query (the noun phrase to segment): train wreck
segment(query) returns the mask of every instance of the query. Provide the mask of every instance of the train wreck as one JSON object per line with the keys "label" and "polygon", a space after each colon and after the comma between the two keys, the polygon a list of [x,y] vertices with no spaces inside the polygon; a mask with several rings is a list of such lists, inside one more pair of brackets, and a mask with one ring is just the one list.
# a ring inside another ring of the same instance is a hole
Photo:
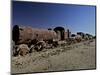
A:
{"label": "train wreck", "polygon": [[[47,29],[38,29],[30,27],[26,27],[22,26],[23,27],[16,25],[13,27],[12,34],[12,39],[14,44],[13,45],[13,53],[11,53],[15,56],[17,55],[21,55],[23,56],[29,53],[32,53],[33,51],[33,49],[37,51],[40,51],[44,49],[42,48],[54,48],[58,46],[59,44],[64,43],[70,43],[70,45],[73,41],[74,43],[77,42],[81,42],[82,40],[82,39],[86,38],[85,36],[89,36],[90,35],[86,35],[83,33],[77,33],[77,37],[75,34],[74,38],[75,37],[73,40],[72,36],[73,38],[73,33],[71,36],[71,33],[69,29],[66,30],[62,27],[55,27],[54,29],[50,29],[50,28],[46,30]],[[87,39],[88,38],[90,37],[87,37]]]}

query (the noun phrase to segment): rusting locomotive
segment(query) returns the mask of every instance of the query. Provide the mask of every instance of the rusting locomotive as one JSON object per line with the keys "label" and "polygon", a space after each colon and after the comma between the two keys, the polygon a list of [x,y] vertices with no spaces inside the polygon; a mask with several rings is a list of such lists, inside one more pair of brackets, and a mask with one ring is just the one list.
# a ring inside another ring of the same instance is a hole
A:
{"label": "rusting locomotive", "polygon": [[42,29],[38,29],[30,27],[20,27],[17,25],[16,24],[13,28],[13,38],[12,38],[16,45],[17,44],[30,44],[30,43],[34,44],[35,40],[40,41],[54,40],[57,40],[57,34],[53,31]]}
{"label": "rusting locomotive", "polygon": [[[50,29],[45,30],[47,29],[38,29],[30,27],[27,27],[15,25],[13,28],[12,33],[12,40],[14,41],[15,45],[19,45],[18,46],[22,44],[24,44],[28,45],[29,48],[31,48],[35,47],[33,48],[37,50],[37,51],[41,51],[44,47],[48,47],[49,44],[49,47],[56,47],[58,45],[58,41],[63,40],[64,40],[69,37],[69,32],[65,32],[65,29],[62,27],[57,27],[53,29],[53,30],[49,28]],[[31,49],[30,50],[30,52],[32,52]]]}
{"label": "rusting locomotive", "polygon": [[60,45],[63,44],[67,43],[68,45],[80,42],[85,39],[87,38],[87,39],[92,37],[91,35],[87,34],[85,36],[85,34],[81,32],[77,32],[77,35],[74,35],[74,39],[73,36],[72,37],[71,33],[68,28],[66,31],[63,27],[56,27],[53,29],[50,28],[46,29],[40,29],[29,27],[15,25],[12,30],[12,39],[15,45],[14,44],[13,54],[17,55],[19,54],[23,56],[27,54],[27,53],[31,53],[33,50],[40,51],[44,49],[42,48],[52,48],[57,47],[60,43]]}

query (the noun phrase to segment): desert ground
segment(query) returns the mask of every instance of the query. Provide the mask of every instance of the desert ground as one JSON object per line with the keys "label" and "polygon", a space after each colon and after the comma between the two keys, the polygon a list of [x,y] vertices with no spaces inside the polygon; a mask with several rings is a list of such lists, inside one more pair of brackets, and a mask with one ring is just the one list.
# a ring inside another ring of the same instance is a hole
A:
{"label": "desert ground", "polygon": [[32,73],[37,72],[43,72],[54,71],[58,71],[67,70],[65,71],[72,70],[88,69],[95,69],[96,67],[96,61],[95,61],[96,59],[95,50],[96,52],[95,47],[96,47],[95,40],[92,42],[87,41],[74,44],[70,45],[67,45],[65,44],[61,46],[60,45],[56,48],[50,49],[43,49],[42,51],[38,52],[35,51],[31,53],[26,55],[27,56],[21,56],[13,57],[12,55],[11,63],[11,67],[12,73],[27,73],[34,72]]}

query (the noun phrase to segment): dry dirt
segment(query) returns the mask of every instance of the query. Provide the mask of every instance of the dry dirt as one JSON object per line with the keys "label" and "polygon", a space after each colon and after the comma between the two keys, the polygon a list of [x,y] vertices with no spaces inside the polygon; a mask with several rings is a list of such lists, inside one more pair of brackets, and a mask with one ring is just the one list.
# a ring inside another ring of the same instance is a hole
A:
{"label": "dry dirt", "polygon": [[87,69],[95,69],[96,67],[96,63],[95,58],[96,60],[95,55],[96,57],[95,52],[95,41],[94,41],[90,43],[87,41],[85,42],[83,42],[72,45],[67,46],[67,45],[60,46],[56,48],[50,49],[44,49],[43,51],[39,52],[34,52],[27,55],[23,57],[23,56],[12,57],[11,66],[12,73],[23,73],[38,72],[56,71],[67,70],[72,70]]}

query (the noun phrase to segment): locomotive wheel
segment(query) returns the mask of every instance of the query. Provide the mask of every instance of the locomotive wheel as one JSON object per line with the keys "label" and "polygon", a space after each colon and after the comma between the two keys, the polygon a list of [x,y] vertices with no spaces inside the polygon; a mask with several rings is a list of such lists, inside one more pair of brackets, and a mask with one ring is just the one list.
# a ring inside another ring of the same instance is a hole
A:
{"label": "locomotive wheel", "polygon": [[44,47],[45,42],[43,41],[41,41],[37,43],[34,47],[35,50],[37,51],[41,51]]}
{"label": "locomotive wheel", "polygon": [[24,56],[30,52],[28,50],[23,48],[24,49],[20,49],[18,54],[22,56]]}

